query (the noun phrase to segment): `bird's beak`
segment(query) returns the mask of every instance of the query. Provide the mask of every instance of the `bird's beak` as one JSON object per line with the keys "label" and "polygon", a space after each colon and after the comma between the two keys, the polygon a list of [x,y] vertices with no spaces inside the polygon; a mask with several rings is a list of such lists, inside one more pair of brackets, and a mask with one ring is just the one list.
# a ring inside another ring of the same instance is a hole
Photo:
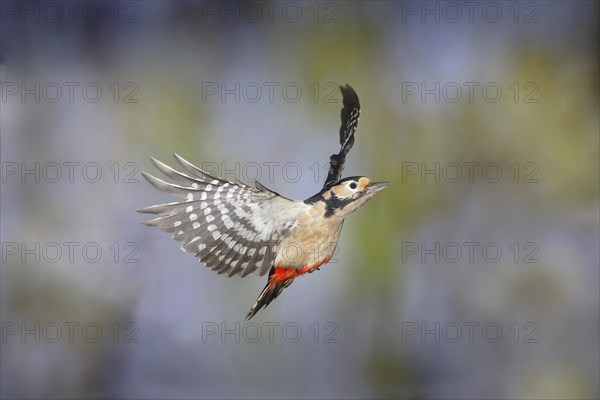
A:
{"label": "bird's beak", "polygon": [[367,188],[367,191],[370,193],[374,193],[381,190],[390,185],[390,182],[374,182],[370,184],[369,184]]}

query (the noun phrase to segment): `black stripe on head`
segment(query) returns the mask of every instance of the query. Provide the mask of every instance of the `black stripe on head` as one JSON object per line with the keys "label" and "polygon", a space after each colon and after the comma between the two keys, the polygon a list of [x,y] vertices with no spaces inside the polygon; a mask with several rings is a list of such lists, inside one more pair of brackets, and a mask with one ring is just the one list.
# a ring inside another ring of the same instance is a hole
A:
{"label": "black stripe on head", "polygon": [[331,193],[331,197],[325,201],[326,209],[324,216],[326,218],[332,217],[336,210],[340,210],[349,204],[356,200],[351,198],[342,199],[336,196],[335,193]]}
{"label": "black stripe on head", "polygon": [[330,189],[325,189],[320,192],[304,200],[304,203],[307,204],[313,204],[319,201],[325,201],[324,197],[324,193],[328,191]]}

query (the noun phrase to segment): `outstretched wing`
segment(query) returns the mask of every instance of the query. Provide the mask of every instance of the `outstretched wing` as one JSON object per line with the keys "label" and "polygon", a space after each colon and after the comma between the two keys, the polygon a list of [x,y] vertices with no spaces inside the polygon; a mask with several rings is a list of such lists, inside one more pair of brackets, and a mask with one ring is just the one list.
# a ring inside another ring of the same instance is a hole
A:
{"label": "outstretched wing", "polygon": [[161,215],[142,224],[157,227],[166,232],[173,233],[173,239],[182,242],[181,250],[192,253],[209,267],[221,274],[226,273],[230,276],[238,274],[245,276],[255,271],[262,275],[268,272],[274,261],[278,245],[292,227],[296,219],[303,210],[303,204],[285,198],[257,183],[257,189],[240,183],[233,183],[211,175],[175,154],[175,157],[187,173],[182,173],[153,158],[151,160],[158,170],[177,183],[168,183],[149,174],[142,173],[145,179],[157,189],[184,199],[183,201],[152,206],[136,210],[140,212]]}
{"label": "outstretched wing", "polygon": [[343,97],[343,107],[341,111],[340,143],[341,147],[339,153],[330,156],[330,167],[327,178],[324,185],[325,190],[331,188],[341,177],[344,166],[346,156],[354,144],[354,134],[357,128],[360,115],[360,106],[359,99],[355,91],[350,85],[339,86]]}

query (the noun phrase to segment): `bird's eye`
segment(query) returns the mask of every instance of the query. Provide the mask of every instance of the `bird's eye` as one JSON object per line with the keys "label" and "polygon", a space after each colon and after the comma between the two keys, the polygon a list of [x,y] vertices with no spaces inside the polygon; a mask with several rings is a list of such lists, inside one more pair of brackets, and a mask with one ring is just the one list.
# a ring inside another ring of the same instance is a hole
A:
{"label": "bird's eye", "polygon": [[355,182],[351,182],[349,185],[350,188],[354,190],[355,189],[357,188],[357,183]]}

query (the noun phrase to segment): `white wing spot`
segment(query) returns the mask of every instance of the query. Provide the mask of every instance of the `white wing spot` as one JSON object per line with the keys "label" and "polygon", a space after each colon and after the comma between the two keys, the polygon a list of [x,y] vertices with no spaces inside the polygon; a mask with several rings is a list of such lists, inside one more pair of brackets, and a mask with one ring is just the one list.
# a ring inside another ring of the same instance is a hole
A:
{"label": "white wing spot", "polygon": [[201,226],[200,223],[196,222],[194,222],[192,226],[194,230],[195,229],[201,228],[199,227]]}
{"label": "white wing spot", "polygon": [[189,221],[193,221],[197,220],[198,217],[197,214],[190,214],[189,219],[191,220]]}
{"label": "white wing spot", "polygon": [[193,195],[191,192],[187,194],[187,200],[189,201],[193,200]]}
{"label": "white wing spot", "polygon": [[222,234],[218,231],[214,231],[213,233],[212,231],[212,236],[214,240],[220,239],[219,238],[221,235]]}
{"label": "white wing spot", "polygon": [[202,202],[201,205],[201,209],[203,209],[207,207],[208,205],[208,203],[206,202]]}
{"label": "white wing spot", "polygon": [[243,209],[238,207],[237,206],[234,210],[235,214],[239,217],[241,218],[245,218],[247,215]]}
{"label": "white wing spot", "polygon": [[219,181],[218,180],[217,180],[210,181],[212,182],[210,183],[215,185],[219,183]]}
{"label": "white wing spot", "polygon": [[202,192],[200,199],[201,200],[206,200],[207,196],[207,193],[206,192]]}
{"label": "white wing spot", "polygon": [[214,199],[219,199],[220,197],[220,193],[218,192],[217,191],[214,195]]}
{"label": "white wing spot", "polygon": [[198,184],[196,183],[192,183],[192,188],[197,189],[198,188]]}
{"label": "white wing spot", "polygon": [[174,226],[175,227],[177,227],[181,225],[181,221],[175,221]]}
{"label": "white wing spot", "polygon": [[193,207],[192,206],[188,206],[186,209],[186,213],[189,213],[193,211]]}
{"label": "white wing spot", "polygon": [[207,228],[210,232],[214,231],[217,227],[216,225],[212,224],[207,227]]}
{"label": "white wing spot", "polygon": [[204,210],[204,214],[207,215],[211,213],[211,209],[210,208],[207,208]]}
{"label": "white wing spot", "polygon": [[215,218],[214,216],[210,215],[209,214],[206,218],[206,220],[208,223],[212,222]]}
{"label": "white wing spot", "polygon": [[248,256],[251,257],[255,254],[256,250],[255,248],[250,248],[250,250],[248,252]]}
{"label": "white wing spot", "polygon": [[210,184],[208,184],[205,189],[206,192],[207,190],[207,192],[212,190],[212,185]]}
{"label": "white wing spot", "polygon": [[250,241],[253,241],[256,235],[257,234],[249,230],[246,230],[244,237],[246,239]]}

